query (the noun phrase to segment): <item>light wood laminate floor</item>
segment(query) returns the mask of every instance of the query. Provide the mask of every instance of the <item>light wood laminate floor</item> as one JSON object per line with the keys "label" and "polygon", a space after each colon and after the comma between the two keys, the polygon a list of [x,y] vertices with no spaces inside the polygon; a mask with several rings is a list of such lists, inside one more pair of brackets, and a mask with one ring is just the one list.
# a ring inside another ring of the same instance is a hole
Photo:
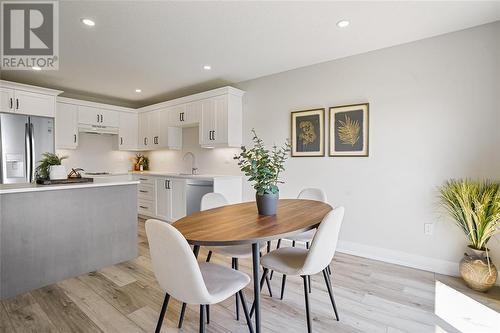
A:
{"label": "light wood laminate floor", "polygon": [[[143,220],[139,220],[139,257],[130,261],[71,279],[0,302],[0,332],[153,332],[164,296],[153,275]],[[436,280],[464,293],[495,310],[500,312],[500,291],[498,287],[485,294],[475,293],[466,288],[459,279],[358,257],[337,253],[332,263],[332,281],[341,322],[335,321],[322,275],[312,277],[311,311],[313,319],[313,332],[322,332],[459,332],[434,314],[435,290]],[[275,273],[272,283],[274,297],[270,298],[264,287],[262,301],[262,332],[306,332],[302,278],[288,277],[284,300],[279,300],[281,276]],[[211,307],[211,320],[206,332],[248,332],[243,317],[238,323],[235,319],[234,296],[222,303]],[[188,306],[183,329],[178,331],[177,326],[181,304],[173,299],[169,305],[162,332],[198,332],[198,306]],[[240,269],[250,274],[251,260],[241,260]],[[212,261],[230,266],[230,259],[214,255]],[[248,302],[252,300],[251,285],[245,290]],[[206,259],[206,251],[200,250],[200,260]]]}

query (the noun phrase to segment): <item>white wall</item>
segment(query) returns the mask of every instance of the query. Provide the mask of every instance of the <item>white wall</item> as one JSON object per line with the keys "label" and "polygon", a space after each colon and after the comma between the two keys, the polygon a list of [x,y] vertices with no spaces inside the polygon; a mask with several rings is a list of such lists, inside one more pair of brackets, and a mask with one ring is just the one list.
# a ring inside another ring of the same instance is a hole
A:
{"label": "white wall", "polygon": [[[290,136],[290,111],[365,102],[370,102],[370,154],[368,158],[353,157],[291,158],[283,178],[287,183],[281,187],[281,197],[294,197],[303,187],[320,187],[325,189],[332,204],[346,206],[346,215],[342,229],[340,247],[345,251],[453,274],[466,244],[461,232],[446,219],[440,218],[436,187],[451,177],[500,178],[500,97],[500,22],[416,42],[294,70],[237,84],[238,88],[246,91],[244,98],[244,120],[245,142],[250,142],[250,131],[253,127],[267,144],[280,143]],[[494,259],[500,267],[500,243],[495,239],[490,242]],[[424,236],[424,223],[435,223],[434,236]],[[253,190],[247,185],[243,196],[250,201],[253,196]]]}
{"label": "white wall", "polygon": [[111,172],[125,172],[132,169],[133,164],[132,159],[136,154],[129,152],[119,151],[117,145],[117,137],[109,135],[100,135],[84,133],[80,133],[79,138],[79,145],[77,150],[57,150],[57,154],[69,157],[62,163],[69,168],[82,168],[86,171],[95,172],[100,172],[104,171]]}

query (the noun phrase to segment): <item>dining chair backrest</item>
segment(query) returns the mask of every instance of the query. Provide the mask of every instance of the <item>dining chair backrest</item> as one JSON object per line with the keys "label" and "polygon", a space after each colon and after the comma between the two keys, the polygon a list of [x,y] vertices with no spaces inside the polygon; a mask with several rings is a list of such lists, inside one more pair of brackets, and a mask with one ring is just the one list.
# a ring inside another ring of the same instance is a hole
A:
{"label": "dining chair backrest", "polygon": [[222,194],[218,193],[207,193],[202,197],[201,202],[201,209],[202,211],[228,205],[228,202],[226,198]]}
{"label": "dining chair backrest", "polygon": [[308,275],[316,274],[326,268],[330,263],[334,256],[344,215],[344,207],[338,207],[331,211],[324,217],[315,234],[305,261],[304,264],[303,271]]}
{"label": "dining chair backrest", "polygon": [[197,261],[191,248],[182,234],[173,226],[165,222],[153,219],[149,219],[145,223],[146,232],[148,240],[154,273],[162,289],[171,296],[180,301],[191,304],[202,304],[211,297],[210,296],[205,284]]}
{"label": "dining chair backrest", "polygon": [[327,199],[326,194],[322,189],[314,188],[308,188],[301,190],[301,191],[298,196],[298,199],[303,199],[319,201],[323,202],[327,202]]}

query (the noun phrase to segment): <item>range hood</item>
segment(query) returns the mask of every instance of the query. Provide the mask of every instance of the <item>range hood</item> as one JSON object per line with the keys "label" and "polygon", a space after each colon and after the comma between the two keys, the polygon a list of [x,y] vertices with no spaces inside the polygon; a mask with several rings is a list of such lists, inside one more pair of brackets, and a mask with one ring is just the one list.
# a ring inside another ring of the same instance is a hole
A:
{"label": "range hood", "polygon": [[97,125],[79,124],[78,123],[79,128],[79,132],[84,133],[100,134],[117,135],[118,133],[118,127],[113,127]]}

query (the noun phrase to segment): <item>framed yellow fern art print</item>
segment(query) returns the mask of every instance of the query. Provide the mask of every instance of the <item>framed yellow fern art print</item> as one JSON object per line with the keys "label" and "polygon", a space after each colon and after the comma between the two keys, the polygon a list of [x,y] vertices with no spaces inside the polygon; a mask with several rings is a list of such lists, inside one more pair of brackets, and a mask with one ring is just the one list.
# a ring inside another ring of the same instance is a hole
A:
{"label": "framed yellow fern art print", "polygon": [[367,157],[369,153],[369,103],[331,107],[329,111],[329,122],[330,126],[329,137],[329,156],[342,156],[344,157],[355,156]]}
{"label": "framed yellow fern art print", "polygon": [[291,113],[291,139],[292,143],[291,152],[291,157],[310,157],[325,156],[325,137],[324,133],[325,125],[325,111],[324,107],[319,109],[315,109],[302,111],[296,111]]}

